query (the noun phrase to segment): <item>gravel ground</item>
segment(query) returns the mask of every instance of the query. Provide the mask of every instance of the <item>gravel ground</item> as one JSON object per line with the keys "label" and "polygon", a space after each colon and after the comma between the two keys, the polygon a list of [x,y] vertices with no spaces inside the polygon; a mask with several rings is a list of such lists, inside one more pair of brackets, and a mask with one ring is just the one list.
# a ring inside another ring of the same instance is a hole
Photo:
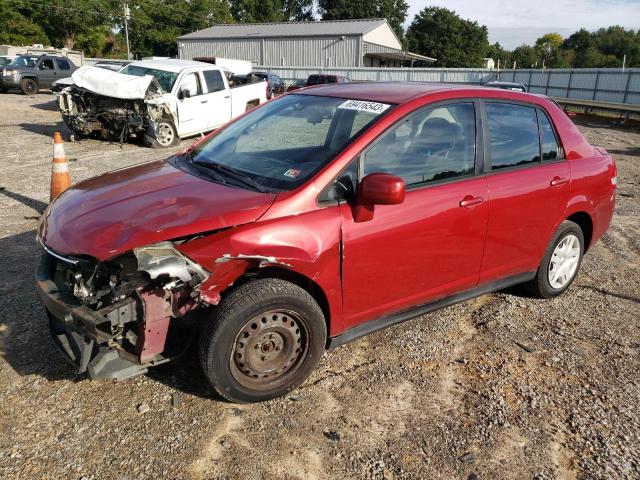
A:
{"label": "gravel ground", "polygon": [[[50,342],[43,312],[34,290],[33,272],[39,253],[33,238],[36,220],[48,200],[52,132],[62,128],[53,98],[46,93],[30,97],[0,94],[0,162],[0,398],[0,478],[100,479],[109,478],[282,479],[367,478],[440,479],[615,479],[640,478],[640,135],[639,130],[581,126],[590,141],[605,147],[617,157],[619,172],[618,208],[611,229],[586,257],[579,277],[567,294],[554,300],[532,300],[511,292],[487,295],[396,326],[327,353],[311,379],[286,398],[255,405],[233,405],[216,398],[205,383],[194,354],[125,382],[91,381],[75,377]],[[166,154],[141,147],[88,140],[65,145],[74,181]]]}

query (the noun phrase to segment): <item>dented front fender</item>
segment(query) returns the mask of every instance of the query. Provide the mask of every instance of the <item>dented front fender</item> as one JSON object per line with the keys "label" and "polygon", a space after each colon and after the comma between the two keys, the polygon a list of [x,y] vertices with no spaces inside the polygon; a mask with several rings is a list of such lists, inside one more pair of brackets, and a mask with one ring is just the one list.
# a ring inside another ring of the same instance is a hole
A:
{"label": "dented front fender", "polygon": [[242,276],[251,271],[256,271],[268,267],[273,267],[290,270],[309,279],[322,289],[328,302],[331,318],[331,333],[340,328],[341,310],[340,253],[340,242],[341,222],[337,209],[328,208],[312,211],[293,216],[248,224],[189,241],[177,246],[180,251],[211,273],[210,277],[199,286],[202,299],[211,304],[218,304],[222,294]]}

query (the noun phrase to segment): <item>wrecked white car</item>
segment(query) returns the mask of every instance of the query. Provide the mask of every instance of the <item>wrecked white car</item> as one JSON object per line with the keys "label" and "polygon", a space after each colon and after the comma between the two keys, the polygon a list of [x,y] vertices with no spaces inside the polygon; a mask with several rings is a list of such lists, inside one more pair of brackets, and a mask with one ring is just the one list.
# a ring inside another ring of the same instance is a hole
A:
{"label": "wrecked white car", "polygon": [[77,138],[95,135],[101,138],[123,142],[131,138],[142,138],[147,145],[155,147],[168,147],[179,143],[180,139],[216,129],[249,109],[266,101],[266,83],[257,77],[243,76],[241,81],[231,72],[207,63],[172,59],[133,62],[117,72],[93,67],[82,67],[71,76],[73,84],[61,90],[58,94],[63,121]]}

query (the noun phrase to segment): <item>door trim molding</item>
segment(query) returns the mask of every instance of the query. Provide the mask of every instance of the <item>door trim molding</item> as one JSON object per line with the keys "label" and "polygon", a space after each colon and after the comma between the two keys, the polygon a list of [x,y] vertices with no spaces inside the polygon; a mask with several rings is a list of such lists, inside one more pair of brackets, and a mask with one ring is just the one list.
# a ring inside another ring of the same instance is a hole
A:
{"label": "door trim molding", "polygon": [[410,320],[417,317],[454,304],[469,300],[476,297],[522,283],[530,280],[535,277],[536,271],[519,274],[484,284],[433,302],[410,308],[391,315],[384,316],[374,320],[363,323],[346,330],[341,334],[337,336],[329,338],[327,348],[335,348],[379,330]]}

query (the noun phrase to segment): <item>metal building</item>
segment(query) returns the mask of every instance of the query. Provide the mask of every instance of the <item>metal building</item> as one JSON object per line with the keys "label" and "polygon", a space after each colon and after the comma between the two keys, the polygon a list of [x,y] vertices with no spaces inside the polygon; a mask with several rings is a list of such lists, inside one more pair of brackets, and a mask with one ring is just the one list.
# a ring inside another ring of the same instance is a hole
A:
{"label": "metal building", "polygon": [[436,59],[404,51],[400,42],[385,18],[354,20],[294,22],[243,24],[220,24],[182,36],[177,38],[179,58],[188,59],[200,56],[232,58],[250,61],[259,66],[358,67],[396,67],[417,61],[434,62]]}

